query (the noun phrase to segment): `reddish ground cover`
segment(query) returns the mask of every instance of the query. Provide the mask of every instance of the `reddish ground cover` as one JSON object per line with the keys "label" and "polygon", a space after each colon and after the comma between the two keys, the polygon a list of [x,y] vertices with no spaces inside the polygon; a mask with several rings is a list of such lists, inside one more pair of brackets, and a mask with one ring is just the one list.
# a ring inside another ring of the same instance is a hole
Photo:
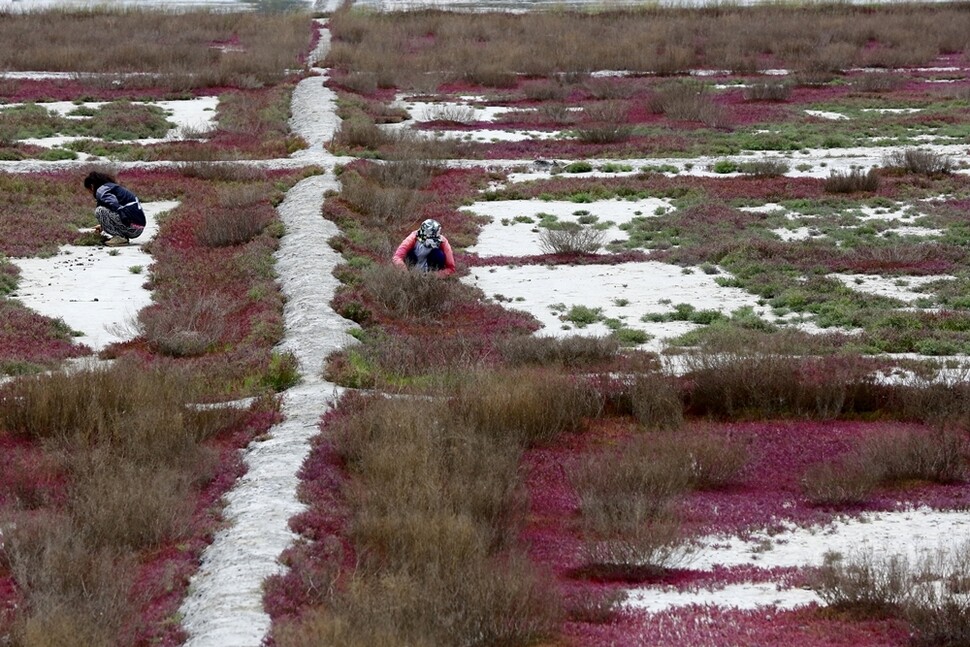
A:
{"label": "reddish ground cover", "polygon": [[651,615],[628,612],[620,612],[612,622],[603,624],[567,623],[565,631],[569,644],[593,647],[612,645],[634,645],[676,647],[760,647],[768,645],[785,645],[791,647],[891,647],[897,647],[909,644],[909,632],[905,624],[898,620],[868,621],[854,621],[830,618],[815,608],[805,608],[792,611],[752,611],[699,607],[695,605]]}
{"label": "reddish ground cover", "polygon": [[88,347],[74,343],[70,336],[70,332],[62,322],[53,320],[26,309],[15,302],[0,300],[0,370],[13,373],[22,372],[29,372],[31,367],[46,366],[53,366],[67,358],[83,356],[92,353]]}
{"label": "reddish ground cover", "polygon": [[[901,490],[879,490],[866,505],[837,510],[812,506],[801,493],[800,480],[810,465],[835,459],[865,436],[920,429],[918,425],[888,422],[778,421],[727,424],[695,422],[688,426],[724,436],[725,442],[746,444],[751,458],[738,483],[723,490],[690,494],[681,501],[679,515],[686,538],[713,534],[742,535],[753,530],[779,528],[783,522],[807,526],[829,522],[838,514],[897,509],[919,505],[942,509],[965,509],[970,503],[970,490],[964,483],[944,486],[920,484]],[[565,600],[571,604],[600,597],[631,586],[716,587],[741,582],[783,582],[793,586],[803,585],[806,573],[799,569],[719,568],[709,572],[683,569],[644,573],[609,581],[584,575],[578,524],[579,502],[568,475],[581,458],[600,448],[616,446],[637,431],[630,420],[600,420],[585,434],[567,437],[556,446],[530,450],[523,461],[531,503],[529,521],[522,535],[535,561],[554,574]],[[909,634],[902,622],[843,620],[815,607],[791,611],[772,610],[744,611],[692,606],[653,614],[625,610],[606,622],[570,621],[562,628],[569,643],[593,646],[623,644],[662,645],[761,645],[790,643],[794,645],[905,645]]]}

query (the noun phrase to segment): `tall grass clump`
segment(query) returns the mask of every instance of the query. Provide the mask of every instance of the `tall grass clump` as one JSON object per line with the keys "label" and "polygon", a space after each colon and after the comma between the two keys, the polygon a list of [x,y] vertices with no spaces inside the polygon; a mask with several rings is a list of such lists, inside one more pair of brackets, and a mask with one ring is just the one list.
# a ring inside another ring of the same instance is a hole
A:
{"label": "tall grass clump", "polygon": [[349,477],[344,493],[349,511],[347,535],[357,557],[354,568],[340,573],[332,590],[298,621],[281,623],[274,633],[276,645],[298,647],[326,643],[353,645],[382,644],[443,645],[492,644],[529,644],[555,634],[561,618],[560,601],[549,580],[530,563],[515,538],[527,506],[518,466],[523,447],[481,429],[456,412],[448,402],[432,398],[389,399],[375,396],[355,400],[352,415],[335,417],[328,430]]}
{"label": "tall grass clump", "polygon": [[778,158],[765,158],[760,160],[745,162],[739,164],[739,171],[743,174],[759,178],[779,177],[785,175],[791,167],[785,160]]}
{"label": "tall grass clump", "polygon": [[970,545],[965,540],[952,547],[941,547],[914,560],[900,554],[876,555],[870,551],[850,555],[828,554],[809,584],[827,604],[840,611],[862,618],[898,617],[908,622],[911,631],[910,644],[920,647],[966,644],[970,637],[970,600],[967,595],[970,572]]}
{"label": "tall grass clump", "polygon": [[63,515],[43,514],[15,518],[14,524],[4,528],[4,542],[2,554],[18,587],[22,591],[28,607],[19,609],[13,620],[9,636],[15,645],[62,645],[83,644],[98,647],[109,647],[117,644],[120,631],[135,615],[138,601],[130,596],[137,565],[134,559],[115,548],[93,546],[73,536],[76,529],[70,519]]}
{"label": "tall grass clump", "polygon": [[606,235],[605,231],[576,223],[563,223],[553,228],[544,228],[539,235],[539,243],[542,250],[547,253],[554,254],[594,254],[602,247]]}
{"label": "tall grass clump", "polygon": [[563,434],[582,431],[587,419],[599,415],[603,405],[602,398],[591,385],[577,378],[546,369],[536,368],[515,370],[483,371],[471,374],[457,384],[452,406],[456,416],[481,432],[500,439],[502,443],[513,442],[526,448],[553,442]]}
{"label": "tall grass clump", "polygon": [[366,150],[375,151],[392,141],[391,137],[377,126],[373,119],[361,114],[343,120],[330,142],[330,146],[337,151],[347,150],[352,151]]}
{"label": "tall grass clump", "polygon": [[543,366],[561,366],[566,368],[591,366],[608,362],[616,357],[619,350],[619,344],[613,336],[600,337],[579,335],[564,337],[556,337],[525,335],[515,335],[498,340],[497,349],[508,366],[516,367],[528,365]]}
{"label": "tall grass clump", "polygon": [[875,72],[863,74],[852,82],[852,86],[859,91],[876,93],[889,92],[899,88],[904,82],[900,76],[887,72]]}
{"label": "tall grass clump", "polygon": [[267,203],[261,185],[245,184],[240,186],[229,185],[218,190],[218,204],[214,209],[206,211],[196,229],[196,237],[200,245],[210,247],[223,247],[247,243],[260,234],[276,216],[272,207]]}
{"label": "tall grass clump", "polygon": [[142,310],[137,317],[137,330],[154,351],[170,357],[197,357],[216,349],[228,336],[235,336],[237,324],[232,316],[235,305],[228,297],[214,292],[201,291],[185,293],[176,297],[164,307],[160,304]]}
{"label": "tall grass clump", "polygon": [[803,480],[803,489],[810,502],[819,505],[841,506],[864,502],[875,488],[882,485],[904,484],[908,482],[930,482],[943,484],[966,481],[968,474],[968,459],[970,455],[970,440],[965,432],[948,428],[931,430],[904,430],[868,437],[835,463],[817,465],[808,471]]}
{"label": "tall grass clump", "polygon": [[[311,16],[301,12],[266,14],[251,12],[159,12],[99,7],[82,11],[22,12],[6,14],[0,26],[0,56],[7,70],[43,70],[92,73],[99,76],[87,82],[96,84],[101,75],[106,75],[126,88],[169,87],[181,90],[198,87],[257,87],[281,81],[289,71],[300,66],[300,56],[307,52],[311,43]],[[112,39],[91,39],[90,34],[113,33]]]}
{"label": "tall grass clump", "polygon": [[[376,172],[372,175],[362,175],[352,171],[345,171],[341,177],[341,198],[345,200],[372,226],[397,228],[406,223],[410,223],[417,220],[417,216],[427,199],[417,190],[409,186],[404,178],[394,178],[393,171]],[[394,180],[399,180],[403,185]]]}
{"label": "tall grass clump", "polygon": [[826,193],[835,193],[874,192],[879,189],[880,181],[878,170],[874,167],[865,172],[858,168],[854,168],[847,171],[841,171],[833,170],[822,184]]}
{"label": "tall grass clump", "polygon": [[583,459],[569,472],[580,501],[581,525],[586,545],[587,572],[598,576],[625,577],[649,575],[675,565],[685,554],[675,510],[678,499],[691,490],[718,489],[734,481],[747,462],[747,453],[743,446],[703,431],[654,433],[635,438],[621,446]]}
{"label": "tall grass clump", "polygon": [[[682,356],[685,373],[685,406],[691,413],[724,417],[763,417],[791,415],[828,419],[865,404],[864,394],[871,381],[871,367],[855,358],[838,356],[807,358],[799,356],[797,341],[782,334],[769,335],[743,330],[723,330],[716,332]],[[859,393],[860,403],[855,402]]]}
{"label": "tall grass clump", "polygon": [[775,102],[782,102],[786,101],[790,98],[792,90],[791,84],[786,82],[764,82],[760,83],[754,83],[745,88],[743,95],[746,101]]}
{"label": "tall grass clump", "polygon": [[[441,12],[410,12],[406,15],[380,16],[351,9],[334,15],[330,24],[334,40],[327,62],[330,67],[373,74],[390,88],[432,87],[447,81],[472,81],[496,87],[508,86],[517,79],[510,69],[532,77],[569,79],[588,76],[589,70],[622,69],[662,76],[681,73],[699,66],[729,68],[751,74],[761,53],[770,50],[782,66],[801,72],[831,75],[852,66],[903,67],[927,62],[943,53],[962,51],[969,20],[959,7],[882,7],[865,14],[858,7],[774,6],[737,6],[713,12],[698,7],[659,12],[650,8],[638,11],[566,12],[527,12],[513,16],[496,12],[476,14],[473,18]],[[434,47],[415,47],[415,43],[433,34]],[[866,44],[875,40],[884,46],[869,49]]]}
{"label": "tall grass clump", "polygon": [[69,638],[93,645],[118,645],[120,630],[129,629],[144,600],[132,593],[139,555],[186,536],[193,524],[193,493],[215,475],[216,455],[202,443],[247,414],[234,409],[199,409],[191,405],[195,382],[176,372],[149,368],[122,361],[109,368],[35,376],[11,382],[0,392],[0,430],[45,444],[66,490],[60,507],[16,515],[14,523],[3,528],[2,555],[27,603],[18,611],[14,626],[15,644],[77,644],[59,641]]}
{"label": "tall grass clump", "polygon": [[674,512],[674,502],[689,489],[688,478],[679,456],[655,456],[649,442],[643,439],[618,449],[588,457],[570,471],[571,480],[579,498],[587,568],[600,576],[613,576],[644,572],[655,573],[676,564],[682,548],[682,539]]}
{"label": "tall grass clump", "polygon": [[582,142],[594,144],[603,144],[619,142],[627,140],[632,134],[632,126],[625,121],[628,107],[625,101],[606,101],[591,105],[584,110],[584,121],[576,127],[577,138]]}
{"label": "tall grass clump", "polygon": [[376,305],[383,311],[396,318],[409,318],[426,322],[438,320],[460,304],[473,300],[475,293],[466,286],[454,281],[444,281],[430,272],[405,271],[395,266],[383,265],[372,265],[361,271],[361,283]]}
{"label": "tall grass clump", "polygon": [[860,615],[880,617],[891,615],[903,602],[911,585],[911,565],[908,559],[900,555],[891,555],[885,558],[878,558],[866,552],[850,559],[836,553],[827,553],[822,564],[813,578],[811,586],[827,605],[840,610],[850,610]]}
{"label": "tall grass clump", "polygon": [[637,374],[630,390],[630,407],[634,416],[641,425],[650,430],[668,430],[679,429],[684,422],[683,403],[679,389],[672,379],[659,373]]}
{"label": "tall grass clump", "polygon": [[928,149],[912,148],[908,148],[901,150],[895,151],[884,158],[884,166],[892,169],[896,169],[908,173],[931,176],[950,173],[953,169],[953,162],[950,157]]}
{"label": "tall grass clump", "polygon": [[663,83],[657,87],[648,102],[648,109],[655,114],[662,114],[670,119],[684,121],[699,121],[710,127],[717,127],[725,125],[726,117],[723,109],[715,103],[708,86],[702,82],[693,80],[678,80]]}

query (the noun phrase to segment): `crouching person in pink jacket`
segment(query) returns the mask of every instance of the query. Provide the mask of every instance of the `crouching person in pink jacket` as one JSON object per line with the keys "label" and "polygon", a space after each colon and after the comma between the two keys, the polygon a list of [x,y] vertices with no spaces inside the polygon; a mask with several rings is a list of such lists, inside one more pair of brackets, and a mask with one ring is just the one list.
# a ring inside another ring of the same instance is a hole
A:
{"label": "crouching person in pink jacket", "polygon": [[452,249],[446,237],[441,234],[441,226],[436,220],[428,219],[421,223],[420,227],[407,236],[401,243],[394,254],[392,261],[395,265],[404,268],[414,268],[420,271],[431,271],[440,272],[443,277],[455,273],[455,263]]}

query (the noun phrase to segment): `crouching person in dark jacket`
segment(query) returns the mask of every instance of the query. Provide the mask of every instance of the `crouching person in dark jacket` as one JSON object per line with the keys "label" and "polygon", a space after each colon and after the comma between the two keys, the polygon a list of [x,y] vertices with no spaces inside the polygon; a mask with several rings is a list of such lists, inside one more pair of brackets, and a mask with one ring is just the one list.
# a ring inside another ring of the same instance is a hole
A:
{"label": "crouching person in dark jacket", "polygon": [[84,186],[93,196],[97,204],[94,214],[99,223],[94,230],[110,237],[103,241],[105,245],[113,247],[127,245],[130,239],[137,238],[143,233],[146,223],[146,217],[137,197],[130,191],[117,183],[113,177],[99,172],[90,172],[84,180]]}

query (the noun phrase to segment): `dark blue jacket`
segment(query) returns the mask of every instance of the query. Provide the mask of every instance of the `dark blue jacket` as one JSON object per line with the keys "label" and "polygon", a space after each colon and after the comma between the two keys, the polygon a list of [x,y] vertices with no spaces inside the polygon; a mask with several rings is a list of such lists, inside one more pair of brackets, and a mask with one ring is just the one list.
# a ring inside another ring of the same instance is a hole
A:
{"label": "dark blue jacket", "polygon": [[103,206],[120,214],[121,219],[124,224],[142,227],[146,226],[146,217],[136,196],[123,186],[113,183],[105,183],[96,190],[95,195],[98,206]]}

